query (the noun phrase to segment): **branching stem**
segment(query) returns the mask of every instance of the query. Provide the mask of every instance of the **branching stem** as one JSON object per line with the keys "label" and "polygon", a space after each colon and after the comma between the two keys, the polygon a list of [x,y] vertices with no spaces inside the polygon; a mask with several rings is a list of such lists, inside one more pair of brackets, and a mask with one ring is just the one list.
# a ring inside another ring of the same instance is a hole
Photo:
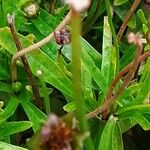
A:
{"label": "branching stem", "polygon": [[[124,68],[117,74],[110,87],[107,94],[105,102],[102,106],[87,114],[87,117],[90,118],[94,117],[101,113],[102,114],[103,112],[106,116],[108,112],[107,111],[112,103],[117,99],[117,97],[121,95],[124,90],[129,84],[132,79],[137,68],[140,62],[144,60],[145,59],[150,56],[150,51],[145,52],[143,55],[141,55],[143,47],[141,40],[138,36],[132,33],[133,36],[130,38],[132,38],[130,42],[134,43],[135,44],[137,48],[136,47],[136,52],[135,57],[133,62],[132,62]],[[128,73],[127,74],[124,80],[122,85],[118,91],[114,94],[113,95],[113,91],[118,82],[126,73]]]}
{"label": "branching stem", "polygon": [[[46,37],[40,41],[35,44],[32,45],[28,47],[23,49],[15,54],[14,55],[12,59],[12,69],[13,67],[12,74],[12,79],[13,77],[16,81],[16,62],[19,57],[23,56],[28,53],[33,51],[34,50],[35,50],[41,47],[51,41],[54,37],[54,32],[51,33]],[[63,20],[54,31],[59,31],[63,29],[68,23],[70,21],[71,11],[71,9]]]}

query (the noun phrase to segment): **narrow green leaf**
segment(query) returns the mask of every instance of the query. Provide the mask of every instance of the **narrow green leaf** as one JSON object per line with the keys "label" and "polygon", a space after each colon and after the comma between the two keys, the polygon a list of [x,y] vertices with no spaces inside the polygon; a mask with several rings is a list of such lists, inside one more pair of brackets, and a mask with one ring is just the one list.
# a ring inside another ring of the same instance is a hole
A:
{"label": "narrow green leaf", "polygon": [[45,81],[51,84],[61,91],[65,94],[71,97],[72,97],[72,84],[70,80],[64,73],[61,69],[56,62],[52,61],[47,55],[40,51],[36,51],[34,54],[28,56],[29,64],[30,62],[30,67],[31,67],[34,74],[36,74],[37,70],[41,70],[43,78]]}
{"label": "narrow green leaf", "polygon": [[119,118],[119,116],[118,116],[120,128],[122,134],[131,128],[135,125],[138,123],[131,117],[127,118],[122,118],[124,119]]}
{"label": "narrow green leaf", "polygon": [[142,23],[143,24],[147,25],[148,22],[143,11],[141,10],[143,9],[139,9],[137,12],[137,14]]}
{"label": "narrow green leaf", "polygon": [[41,125],[47,118],[45,114],[41,111],[34,105],[30,102],[26,100],[22,100],[21,102],[22,106],[28,117],[30,122],[32,122],[33,126],[32,127],[34,131],[35,132],[36,132],[40,129]]}
{"label": "narrow green leaf", "polygon": [[150,104],[143,104],[141,105],[137,105],[131,106],[124,108],[123,109],[116,112],[116,114],[118,117],[119,118],[127,118],[131,117],[137,112],[142,113],[146,113],[150,115]]}
{"label": "narrow green leaf", "polygon": [[9,101],[8,105],[5,107],[4,111],[0,113],[0,122],[1,122],[7,119],[11,116],[13,115],[17,108],[19,103],[21,102],[17,99],[18,98],[12,97]]}
{"label": "narrow green leaf", "polygon": [[123,4],[127,2],[129,0],[115,0],[114,3],[115,6],[118,6]]}
{"label": "narrow green leaf", "polygon": [[[40,18],[42,18],[49,27],[49,28],[53,29],[59,24],[57,22],[61,20],[56,18],[58,17],[54,17],[49,13],[43,9],[40,9],[39,19]],[[61,15],[62,15],[62,14],[61,13]]]}
{"label": "narrow green leaf", "polygon": [[[150,130],[150,114],[147,114],[148,117],[144,116],[144,114],[142,113],[138,113],[138,112],[134,114],[133,119],[135,119],[137,123],[139,123],[140,126],[145,130]],[[146,114],[145,113],[145,115],[146,115]]]}
{"label": "narrow green leaf", "polygon": [[103,39],[102,54],[102,59],[101,72],[105,78],[105,79],[107,86],[109,81],[110,81],[109,77],[111,70],[110,71],[111,65],[111,58],[112,42],[112,35],[109,25],[108,21],[108,17],[104,17],[104,24]]}
{"label": "narrow green leaf", "polygon": [[117,122],[114,128],[112,135],[112,150],[123,150],[124,149],[123,146],[123,142],[121,130],[118,122]]}
{"label": "narrow green leaf", "polygon": [[66,104],[63,108],[66,112],[71,112],[75,110],[76,110],[76,106],[74,102],[70,102]]}
{"label": "narrow green leaf", "polygon": [[95,82],[96,82],[100,89],[105,92],[106,90],[106,84],[104,75],[101,73],[100,68],[99,66],[99,68],[96,66],[94,61],[93,60],[84,49],[83,47],[82,49],[81,56],[81,60],[84,65],[86,66]]}
{"label": "narrow green leaf", "polygon": [[82,87],[83,97],[86,101],[86,99],[94,100],[92,88],[92,77],[87,67],[82,63],[81,64],[81,79]]}
{"label": "narrow green leaf", "polygon": [[16,146],[3,142],[0,141],[0,150],[29,150],[24,148],[17,146]]}
{"label": "narrow green leaf", "polygon": [[36,19],[32,20],[33,25],[36,27],[43,36],[46,36],[52,32],[52,28],[49,27],[51,26],[48,26],[44,20],[42,19],[44,18],[38,17],[38,19]]}
{"label": "narrow green leaf", "polygon": [[131,102],[132,104],[131,98],[129,97],[133,96],[131,95],[139,92],[137,91],[139,91],[141,87],[141,83],[136,83],[138,84],[134,84],[125,89],[121,95],[122,96],[118,96],[120,97],[116,100],[119,101],[119,104],[120,102],[123,107],[129,105]]}
{"label": "narrow green leaf", "polygon": [[[127,10],[127,6],[125,6],[121,8],[117,7],[116,6],[114,10],[115,12],[123,22],[125,15],[123,14],[127,14],[128,8]],[[133,29],[136,27],[136,19],[134,14],[129,21],[128,24],[129,27]]]}
{"label": "narrow green leaf", "polygon": [[3,82],[0,82],[0,91],[4,92],[11,93],[12,91],[11,85],[7,84]]}
{"label": "narrow green leaf", "polygon": [[[107,88],[104,75],[102,74],[100,70],[101,62],[101,55],[91,46],[82,38],[81,39],[81,44],[82,48],[81,55],[81,61],[87,68],[92,77],[92,78],[103,92],[107,91],[106,90],[106,86]],[[71,46],[69,45],[65,45],[67,46],[64,46],[63,50],[63,54],[70,60],[71,60]]]}
{"label": "narrow green leaf", "polygon": [[[95,127],[93,127],[93,131],[94,135],[96,134],[97,135],[95,137],[97,138],[95,138],[94,139],[95,149],[98,150],[99,145],[101,137],[102,134],[105,127],[107,123],[107,122],[100,121],[98,127],[98,128],[99,129],[95,130]],[[95,131],[98,131],[96,133],[95,132]]]}
{"label": "narrow green leaf", "polygon": [[0,135],[4,137],[10,135],[24,131],[28,129],[32,126],[32,123],[28,121],[19,121],[17,122],[8,122],[0,123]]}
{"label": "narrow green leaf", "polygon": [[[56,19],[54,22],[54,18],[49,14],[45,11],[41,10],[39,16],[35,19],[31,21],[33,22],[29,24],[25,24],[27,23],[21,25],[20,28],[21,31],[27,32],[34,35],[36,39],[35,38],[36,42],[37,42],[43,39],[44,38],[53,31],[57,24],[56,23]],[[53,39],[52,41],[41,47],[41,48],[52,60],[56,60],[57,58],[58,51],[59,47]],[[42,27],[45,26],[47,27]]]}
{"label": "narrow green leaf", "polygon": [[95,66],[99,68],[101,66],[101,62],[102,58],[100,53],[95,50],[85,39],[81,37],[81,44],[83,51],[86,51],[91,58],[95,64]]}
{"label": "narrow green leaf", "polygon": [[0,72],[0,80],[8,79],[9,75],[7,69],[7,67],[3,66],[0,64],[0,69],[1,67]]}
{"label": "narrow green leaf", "polygon": [[142,104],[147,97],[149,93],[150,89],[150,72],[148,72],[145,77],[144,81],[142,81],[140,90],[139,90],[137,95],[134,101],[130,103],[132,104],[129,105],[135,105]]}
{"label": "narrow green leaf", "polygon": [[102,133],[100,141],[98,150],[111,150],[112,148],[112,132],[115,126],[116,121],[115,121],[113,117],[111,117],[108,121]]}
{"label": "narrow green leaf", "polygon": [[135,55],[135,45],[131,44],[132,45],[123,45],[123,44],[119,47],[121,47],[123,55],[120,60],[120,71],[122,69],[128,64],[132,61]]}
{"label": "narrow green leaf", "polygon": [[123,150],[122,136],[121,133],[119,125],[117,121],[117,118],[116,118],[112,116],[111,115],[102,133],[100,141],[98,150]]}

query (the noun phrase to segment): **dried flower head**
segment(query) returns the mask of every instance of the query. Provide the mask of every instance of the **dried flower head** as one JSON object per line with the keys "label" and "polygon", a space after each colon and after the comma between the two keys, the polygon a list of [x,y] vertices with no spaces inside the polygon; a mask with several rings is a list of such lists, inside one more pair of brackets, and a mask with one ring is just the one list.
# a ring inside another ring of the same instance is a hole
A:
{"label": "dried flower head", "polygon": [[134,43],[135,45],[139,44],[138,45],[142,46],[142,42],[140,37],[136,34],[135,35],[132,31],[130,34],[129,32],[128,39],[129,44],[130,43]]}
{"label": "dried flower head", "polygon": [[144,3],[148,6],[150,6],[150,0],[144,0]]}
{"label": "dried flower head", "polygon": [[80,12],[87,9],[90,5],[91,1],[92,0],[64,0],[65,3],[70,5],[74,10]]}
{"label": "dried flower head", "polygon": [[65,122],[64,122],[59,118],[56,115],[52,114],[50,116],[49,114],[48,120],[44,125],[41,130],[41,146],[43,150],[72,150],[71,146],[71,142],[73,139],[73,129],[67,126]]}
{"label": "dried flower head", "polygon": [[62,45],[64,45],[70,43],[69,34],[68,30],[64,29],[60,31],[55,31],[54,33],[54,37],[57,44]]}

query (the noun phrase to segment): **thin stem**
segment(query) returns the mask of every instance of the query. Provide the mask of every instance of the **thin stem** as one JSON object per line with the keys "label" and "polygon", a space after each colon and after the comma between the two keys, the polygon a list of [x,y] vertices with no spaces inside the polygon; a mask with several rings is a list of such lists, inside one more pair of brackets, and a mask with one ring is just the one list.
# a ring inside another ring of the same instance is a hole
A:
{"label": "thin stem", "polygon": [[[80,14],[77,12],[73,10],[72,13],[71,24],[72,30],[71,28],[72,42],[72,73],[73,91],[73,98],[75,102],[77,109],[76,114],[78,122],[79,120],[79,125],[81,132],[85,133],[88,132],[88,125],[87,121],[85,117],[85,114],[84,103],[82,95],[81,80],[80,81],[81,70],[80,53],[81,49],[82,49],[80,41],[81,25],[80,18]],[[85,144],[86,148],[90,150],[94,150],[90,137],[89,136],[86,140]]]}
{"label": "thin stem", "polygon": [[125,17],[123,22],[117,35],[119,41],[120,41],[124,32],[129,21],[129,20],[134,12],[141,1],[142,0],[134,0],[133,4],[132,5],[127,13],[127,15]]}
{"label": "thin stem", "polygon": [[118,41],[114,26],[113,27],[112,15],[110,1],[109,0],[105,0],[106,8],[108,16],[108,19],[109,23],[113,38],[114,42],[114,44],[116,52],[116,73],[120,72],[119,71],[119,48]]}
{"label": "thin stem", "polygon": [[[42,108],[42,106],[40,98],[39,91],[33,78],[31,69],[30,68],[27,60],[25,56],[22,56],[21,59],[24,66],[26,72],[28,76],[30,84],[31,84],[33,93],[34,94],[37,106],[40,106],[38,107]],[[8,19],[8,24],[10,28],[12,35],[14,41],[17,49],[19,51],[21,51],[23,48],[20,41],[17,36],[17,34],[14,23],[14,19],[13,16],[9,15],[8,16],[7,21]],[[16,79],[17,75],[16,72],[13,71],[16,70],[16,64],[15,66],[12,62],[12,72],[14,76],[13,75],[12,82],[15,82],[17,78]]]}
{"label": "thin stem", "polygon": [[[51,33],[46,37],[40,41],[35,44],[32,45],[24,49],[23,49],[15,54],[14,55],[12,59],[12,65],[13,69],[12,71],[12,75],[15,79],[16,71],[16,60],[20,57],[30,52],[39,48],[40,47],[41,47],[51,41],[54,37],[54,32]],[[71,11],[69,11],[65,18],[63,20],[54,31],[59,31],[63,29],[68,23],[70,20]]]}

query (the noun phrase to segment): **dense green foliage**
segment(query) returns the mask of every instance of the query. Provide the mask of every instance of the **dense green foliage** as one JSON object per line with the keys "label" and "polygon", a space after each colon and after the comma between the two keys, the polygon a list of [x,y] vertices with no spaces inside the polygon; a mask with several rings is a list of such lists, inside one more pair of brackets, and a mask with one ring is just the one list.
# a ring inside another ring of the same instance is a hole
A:
{"label": "dense green foliage", "polygon": [[[17,82],[12,83],[12,57],[16,54],[17,49],[7,22],[7,14],[14,14],[17,35],[24,49],[25,48],[41,40],[55,30],[55,29],[67,14],[70,8],[59,0],[43,0],[39,1],[29,0],[0,0],[0,150],[19,150],[36,149],[41,150],[38,144],[40,140],[38,136],[42,126],[47,119],[49,113],[54,113],[61,117],[67,114],[71,116],[66,119],[69,123],[75,116],[79,121],[79,125],[75,131],[75,135],[71,149],[102,150],[148,150],[150,146],[148,139],[150,139],[150,106],[150,62],[149,58],[142,61],[137,69],[133,79],[118,97],[108,106],[109,112],[106,117],[101,112],[88,120],[85,115],[100,107],[104,104],[110,87],[118,72],[122,70],[129,63],[134,60],[136,49],[136,45],[127,43],[127,35],[131,32],[137,33],[143,42],[143,53],[149,51],[149,17],[150,7],[142,1],[138,6],[130,19],[127,23],[127,28],[123,35],[121,40],[117,40],[117,34],[124,19],[133,2],[133,0],[97,0],[92,0],[90,8],[81,14],[82,38],[72,31],[71,34],[75,36],[72,40],[82,45],[68,44],[63,46],[61,55],[59,51],[61,45],[58,45],[54,39],[45,45],[25,55],[31,69],[32,73],[40,94],[40,105],[36,99],[32,91],[31,82],[27,75],[20,59],[17,60]],[[73,82],[75,71],[72,71],[73,66],[71,54],[74,48],[80,48],[80,54],[77,54],[80,60],[78,71],[80,72],[80,77],[79,81],[81,89],[77,95],[81,93],[81,102],[74,99],[74,92],[73,87],[78,86]],[[35,4],[37,8],[36,13],[30,17],[24,8],[31,4]],[[113,94],[120,88],[125,79],[125,76],[122,77],[116,86]],[[73,21],[68,25],[68,29],[73,28]],[[27,139],[31,139],[28,144]],[[88,127],[84,130],[81,128]],[[76,37],[79,40],[75,41]]]}

